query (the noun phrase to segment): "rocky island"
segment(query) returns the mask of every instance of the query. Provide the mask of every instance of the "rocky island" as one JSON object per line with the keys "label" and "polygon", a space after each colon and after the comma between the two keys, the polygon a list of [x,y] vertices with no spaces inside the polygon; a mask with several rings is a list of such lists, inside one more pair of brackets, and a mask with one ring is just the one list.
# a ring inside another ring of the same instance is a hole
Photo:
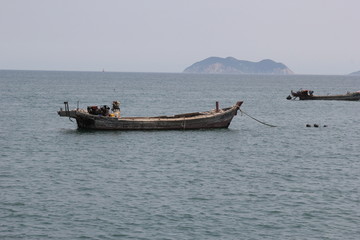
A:
{"label": "rocky island", "polygon": [[356,76],[360,76],[360,71],[355,72],[351,73],[348,75]]}
{"label": "rocky island", "polygon": [[210,57],[199,62],[195,63],[188,67],[182,72],[187,73],[195,73],[218,74],[270,74],[279,75],[294,74],[286,65],[274,61],[269,59],[266,59],[259,62],[253,62],[249,61],[241,60],[231,57],[224,58],[216,57]]}

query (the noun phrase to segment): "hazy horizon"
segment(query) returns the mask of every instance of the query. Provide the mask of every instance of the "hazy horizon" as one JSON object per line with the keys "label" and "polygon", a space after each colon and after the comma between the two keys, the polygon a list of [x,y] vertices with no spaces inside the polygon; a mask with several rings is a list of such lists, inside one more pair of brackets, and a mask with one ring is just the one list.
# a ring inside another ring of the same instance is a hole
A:
{"label": "hazy horizon", "polygon": [[191,1],[187,0],[177,1],[155,0],[151,1],[139,0],[132,1],[68,0],[57,1],[35,0],[30,1],[18,0],[2,0],[0,11],[0,26],[2,30],[1,45],[0,69],[7,70],[86,71],[133,72],[181,73],[184,69],[194,63],[212,56],[228,57],[255,62],[267,59],[283,63],[296,74],[314,75],[346,75],[360,70],[360,51],[356,51],[360,38],[360,34],[357,30],[357,24],[360,20],[360,16],[357,12],[360,7],[360,2],[355,0],[342,1],[338,0],[296,0],[292,1],[280,0],[269,1],[253,0],[226,0],[222,1],[206,0]]}

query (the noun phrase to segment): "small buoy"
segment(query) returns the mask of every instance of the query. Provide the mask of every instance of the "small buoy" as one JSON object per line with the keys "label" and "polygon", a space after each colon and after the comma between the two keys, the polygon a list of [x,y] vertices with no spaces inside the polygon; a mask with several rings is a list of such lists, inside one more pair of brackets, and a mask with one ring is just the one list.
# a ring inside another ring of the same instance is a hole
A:
{"label": "small buoy", "polygon": [[322,126],[325,127],[327,127],[327,125]]}
{"label": "small buoy", "polygon": [[306,127],[311,127],[311,125],[310,124],[306,124]]}
{"label": "small buoy", "polygon": [[318,124],[314,124],[314,127],[319,127],[319,125]]}

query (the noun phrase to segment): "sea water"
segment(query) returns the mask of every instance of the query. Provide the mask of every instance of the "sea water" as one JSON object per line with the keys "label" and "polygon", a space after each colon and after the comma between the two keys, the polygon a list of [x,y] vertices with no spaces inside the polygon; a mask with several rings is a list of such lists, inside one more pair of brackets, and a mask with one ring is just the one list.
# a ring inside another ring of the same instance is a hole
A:
{"label": "sea water", "polygon": [[[360,128],[360,102],[332,101],[287,101],[290,90],[311,89],[317,95],[338,94],[360,90],[360,77],[348,76],[311,76],[303,75],[283,76],[261,75],[199,75],[187,74],[18,71],[0,71],[1,122],[0,127],[0,239],[227,239],[360,239],[360,163],[359,150]],[[110,105],[113,100],[120,100],[122,116],[145,116],[168,115],[214,109],[216,100],[220,102],[220,107],[230,107],[238,101],[244,101],[241,109],[254,118],[278,127],[266,126],[240,113],[233,120],[229,129],[174,131],[90,131],[78,130],[75,122],[59,117],[56,112],[67,100],[72,108],[94,105]]]}

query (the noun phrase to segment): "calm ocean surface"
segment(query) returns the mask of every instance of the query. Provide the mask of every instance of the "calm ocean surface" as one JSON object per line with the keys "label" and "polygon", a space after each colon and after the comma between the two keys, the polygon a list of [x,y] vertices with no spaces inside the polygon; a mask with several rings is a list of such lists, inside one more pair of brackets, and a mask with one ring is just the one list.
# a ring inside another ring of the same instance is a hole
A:
{"label": "calm ocean surface", "polygon": [[[360,90],[360,77],[340,76],[299,76],[201,75],[181,74],[66,72],[18,71],[0,71],[1,124],[0,129],[0,239],[145,239],[360,239],[360,102],[324,101],[287,101],[290,90],[313,89],[315,94],[337,94]],[[122,116],[151,116],[209,110],[215,108],[215,101],[220,101],[220,107],[228,107],[243,99],[242,110],[260,120],[278,126],[273,128],[261,124],[242,114],[235,116],[229,128],[221,130],[171,131],[78,131],[75,123],[58,116],[56,111],[68,100],[73,109],[78,103],[83,108],[89,105],[110,105],[113,100],[120,100]],[[320,128],[306,128],[306,124],[328,125]]]}

